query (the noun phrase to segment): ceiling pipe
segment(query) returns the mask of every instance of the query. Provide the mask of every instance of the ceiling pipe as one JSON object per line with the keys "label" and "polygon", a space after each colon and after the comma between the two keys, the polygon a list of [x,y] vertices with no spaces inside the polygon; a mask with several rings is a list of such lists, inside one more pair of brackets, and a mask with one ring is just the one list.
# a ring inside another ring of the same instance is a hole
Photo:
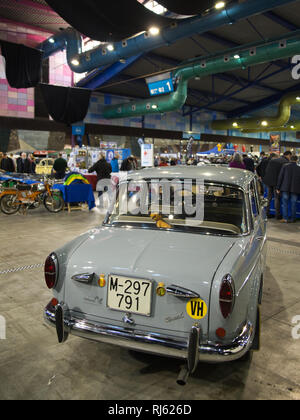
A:
{"label": "ceiling pipe", "polygon": [[265,132],[263,133],[278,132],[289,132],[287,131],[295,132],[300,131],[300,121],[289,121],[289,123],[284,125],[285,126],[277,127],[265,127],[261,129],[242,129],[241,132],[246,133],[260,133]]}
{"label": "ceiling pipe", "polygon": [[173,111],[182,107],[186,101],[188,92],[188,83],[190,79],[197,77],[201,77],[234,70],[240,68],[245,69],[250,66],[290,57],[298,52],[300,47],[300,30],[286,35],[282,38],[272,40],[254,44],[247,45],[217,54],[212,55],[196,60],[191,60],[172,74],[173,80],[177,82],[177,87],[176,91],[170,94],[151,98],[136,102],[130,102],[113,106],[104,107],[103,116],[108,119],[138,116],[156,113],[161,113]]}
{"label": "ceiling pipe", "polygon": [[138,54],[140,55],[131,57],[124,62],[118,62],[109,67],[103,71],[103,69],[98,69],[98,71],[93,75],[90,74],[87,78],[82,79],[77,85],[77,87],[82,87],[90,89],[94,89],[98,88],[129,67],[135,62],[142,57],[143,54]]}
{"label": "ceiling pipe", "polygon": [[279,104],[277,115],[273,117],[261,117],[257,116],[249,118],[232,119],[222,120],[217,120],[213,121],[211,125],[212,129],[217,130],[228,130],[232,129],[241,130],[256,130],[261,131],[269,127],[271,128],[282,127],[287,124],[290,119],[291,115],[291,109],[292,105],[300,104],[300,91],[296,91],[287,94],[283,96]]}
{"label": "ceiling pipe", "polygon": [[296,1],[297,0],[253,0],[251,1],[230,3],[224,9],[216,11],[204,16],[197,16],[180,21],[176,20],[170,25],[160,30],[159,34],[153,35],[148,31],[117,43],[114,43],[113,50],[108,50],[107,46],[102,46],[83,54],[82,45],[82,38],[75,29],[70,28],[50,38],[41,44],[39,48],[44,51],[44,59],[60,50],[66,48],[68,63],[73,72],[80,73],[89,72],[98,67],[109,65],[132,56],[150,51],[196,34],[200,34],[218,28],[223,25],[232,24],[238,21]]}

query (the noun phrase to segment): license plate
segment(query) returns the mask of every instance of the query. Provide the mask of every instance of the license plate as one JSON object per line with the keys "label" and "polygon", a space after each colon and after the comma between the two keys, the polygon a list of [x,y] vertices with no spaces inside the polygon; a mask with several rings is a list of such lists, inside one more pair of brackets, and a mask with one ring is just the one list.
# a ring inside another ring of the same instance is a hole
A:
{"label": "license plate", "polygon": [[127,312],[134,313],[150,317],[151,313],[152,281],[141,279],[135,279],[114,275],[110,275],[109,277],[107,301],[107,306],[112,309]]}

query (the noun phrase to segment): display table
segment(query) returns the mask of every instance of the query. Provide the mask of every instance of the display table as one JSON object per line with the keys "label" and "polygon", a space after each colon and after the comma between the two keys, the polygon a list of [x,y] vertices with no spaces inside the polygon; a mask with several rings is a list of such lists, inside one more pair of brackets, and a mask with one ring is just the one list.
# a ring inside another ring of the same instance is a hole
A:
{"label": "display table", "polygon": [[93,191],[96,191],[97,179],[97,175],[86,174],[82,175],[89,181],[92,186]]}
{"label": "display table", "polygon": [[53,189],[61,190],[65,203],[69,204],[72,203],[87,203],[89,207],[89,211],[95,207],[95,200],[93,192],[92,186],[87,184],[74,184],[67,186],[60,184],[54,184]]}

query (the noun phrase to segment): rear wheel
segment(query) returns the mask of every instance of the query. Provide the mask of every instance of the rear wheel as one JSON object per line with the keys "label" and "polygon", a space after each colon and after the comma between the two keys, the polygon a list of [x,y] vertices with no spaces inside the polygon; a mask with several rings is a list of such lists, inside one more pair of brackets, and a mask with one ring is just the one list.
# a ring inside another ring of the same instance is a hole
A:
{"label": "rear wheel", "polygon": [[21,206],[16,200],[17,199],[16,195],[12,194],[7,194],[2,197],[0,201],[0,208],[2,212],[8,215],[10,215],[14,214],[18,212]]}
{"label": "rear wheel", "polygon": [[46,208],[49,212],[56,213],[57,213],[63,210],[64,206],[64,201],[61,195],[59,194],[55,194],[51,195],[47,194],[44,199],[44,204]]}

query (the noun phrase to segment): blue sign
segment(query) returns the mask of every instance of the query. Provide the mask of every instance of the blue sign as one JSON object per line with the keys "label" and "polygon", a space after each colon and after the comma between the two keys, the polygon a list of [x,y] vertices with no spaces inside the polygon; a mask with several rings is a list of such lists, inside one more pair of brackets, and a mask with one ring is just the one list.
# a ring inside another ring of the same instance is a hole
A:
{"label": "blue sign", "polygon": [[201,135],[200,133],[184,132],[183,133],[183,139],[191,140],[190,139],[192,138],[194,140],[199,140],[201,139]]}
{"label": "blue sign", "polygon": [[85,132],[85,125],[83,124],[79,125],[72,125],[72,134],[76,136],[84,136]]}
{"label": "blue sign", "polygon": [[172,92],[174,91],[174,87],[173,83],[172,78],[168,79],[167,79],[154,82],[153,83],[149,83],[148,86],[150,93],[151,96],[155,96]]}

